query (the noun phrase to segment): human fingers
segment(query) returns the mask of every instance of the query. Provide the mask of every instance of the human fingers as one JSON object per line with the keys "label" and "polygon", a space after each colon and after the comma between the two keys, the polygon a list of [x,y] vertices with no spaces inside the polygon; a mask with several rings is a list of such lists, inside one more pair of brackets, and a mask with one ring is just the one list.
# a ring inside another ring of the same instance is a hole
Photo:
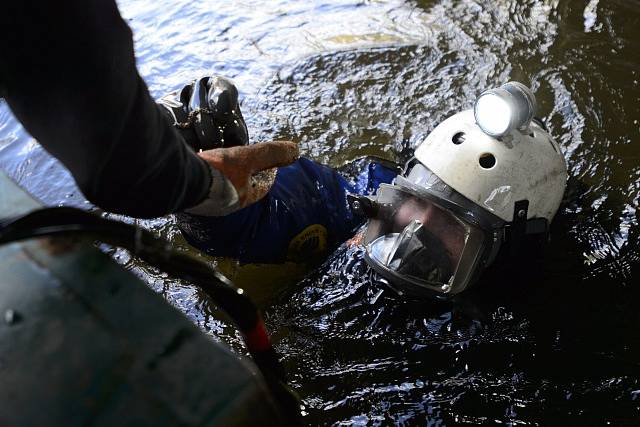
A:
{"label": "human fingers", "polygon": [[248,183],[244,197],[242,201],[243,205],[246,206],[256,202],[266,196],[275,181],[277,173],[277,168],[273,168],[267,170],[261,171],[251,176]]}
{"label": "human fingers", "polygon": [[273,168],[286,166],[296,161],[299,157],[299,148],[297,143],[289,141],[270,141],[242,147],[235,147],[237,150],[238,161],[241,162],[253,173]]}

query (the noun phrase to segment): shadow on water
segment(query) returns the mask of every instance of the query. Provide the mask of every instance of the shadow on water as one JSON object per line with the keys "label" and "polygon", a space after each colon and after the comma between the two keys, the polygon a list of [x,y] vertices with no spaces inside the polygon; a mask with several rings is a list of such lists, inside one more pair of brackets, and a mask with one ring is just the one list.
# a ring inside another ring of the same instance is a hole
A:
{"label": "shadow on water", "polygon": [[[359,248],[340,247],[321,268],[279,297],[267,310],[267,319],[298,392],[303,396],[309,424],[416,424],[428,419],[431,425],[498,421],[513,424],[636,424],[640,413],[640,313],[638,204],[640,196],[640,29],[640,3],[616,0],[543,0],[371,2],[326,1],[319,4],[277,2],[277,13],[262,4],[223,6],[216,14],[205,4],[184,1],[176,8],[159,8],[138,0],[120,1],[134,27],[140,69],[158,94],[212,69],[240,78],[241,87],[256,88],[244,98],[243,110],[256,140],[289,138],[301,141],[304,155],[334,166],[344,166],[358,156],[372,154],[403,162],[411,155],[411,147],[447,117],[471,105],[480,91],[512,79],[531,84],[538,98],[539,113],[560,144],[569,165],[570,181],[566,199],[553,225],[551,243],[542,254],[533,251],[520,261],[504,260],[488,270],[476,287],[452,302],[405,301],[372,282]],[[19,182],[49,204],[85,205],[66,173],[21,131],[4,106],[0,106],[0,165]],[[135,261],[126,253],[118,250],[113,256],[146,280],[210,334],[242,351],[235,332],[195,290]],[[143,222],[173,240],[179,240],[171,220]],[[172,39],[167,55],[156,46]],[[348,16],[353,35],[339,19]]]}

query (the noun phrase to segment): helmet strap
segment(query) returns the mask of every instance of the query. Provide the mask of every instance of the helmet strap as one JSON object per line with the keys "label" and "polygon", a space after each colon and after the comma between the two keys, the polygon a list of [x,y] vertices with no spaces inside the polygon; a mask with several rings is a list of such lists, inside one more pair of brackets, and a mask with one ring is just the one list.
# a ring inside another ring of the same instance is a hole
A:
{"label": "helmet strap", "polygon": [[347,201],[351,209],[356,215],[363,216],[367,218],[373,218],[377,217],[380,209],[379,205],[376,201],[369,197],[361,195],[350,193],[346,193]]}
{"label": "helmet strap", "polygon": [[510,229],[510,247],[512,255],[516,255],[520,250],[526,234],[526,230],[529,200],[521,200],[514,203],[514,207],[513,220]]}
{"label": "helmet strap", "polygon": [[544,234],[548,234],[549,225],[546,218],[537,218],[527,219],[528,214],[529,200],[521,200],[514,203],[513,221],[506,226],[506,240],[509,241],[511,256],[517,255],[520,251],[527,235]]}

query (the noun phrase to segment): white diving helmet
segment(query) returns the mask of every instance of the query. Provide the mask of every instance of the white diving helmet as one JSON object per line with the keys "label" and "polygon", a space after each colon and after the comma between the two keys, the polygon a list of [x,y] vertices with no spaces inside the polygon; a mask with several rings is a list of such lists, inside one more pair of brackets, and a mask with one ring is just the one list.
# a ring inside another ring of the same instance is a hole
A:
{"label": "white diving helmet", "polygon": [[499,88],[483,92],[476,101],[474,110],[463,111],[445,120],[416,146],[415,156],[391,185],[383,183],[373,197],[350,196],[353,210],[369,217],[364,237],[365,259],[392,287],[413,294],[427,293],[445,297],[457,294],[468,288],[494,259],[504,242],[510,242],[511,248],[518,248],[526,235],[547,234],[550,223],[560,205],[566,185],[567,173],[565,160],[557,144],[541,124],[533,120],[536,104],[534,96],[526,86],[516,82],[510,82]]}

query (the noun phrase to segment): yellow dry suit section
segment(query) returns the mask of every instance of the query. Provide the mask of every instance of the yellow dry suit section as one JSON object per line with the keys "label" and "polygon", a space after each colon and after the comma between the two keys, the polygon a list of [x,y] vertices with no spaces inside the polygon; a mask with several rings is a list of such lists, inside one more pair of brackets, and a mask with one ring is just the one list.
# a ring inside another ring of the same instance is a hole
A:
{"label": "yellow dry suit section", "polygon": [[327,251],[327,241],[328,233],[326,227],[320,224],[313,224],[306,228],[292,239],[288,247],[287,260],[283,263],[253,263],[241,264],[238,260],[228,257],[218,258],[218,269],[238,286],[252,290],[252,294],[256,292],[268,294],[268,291],[294,283],[301,279],[324,258]]}

